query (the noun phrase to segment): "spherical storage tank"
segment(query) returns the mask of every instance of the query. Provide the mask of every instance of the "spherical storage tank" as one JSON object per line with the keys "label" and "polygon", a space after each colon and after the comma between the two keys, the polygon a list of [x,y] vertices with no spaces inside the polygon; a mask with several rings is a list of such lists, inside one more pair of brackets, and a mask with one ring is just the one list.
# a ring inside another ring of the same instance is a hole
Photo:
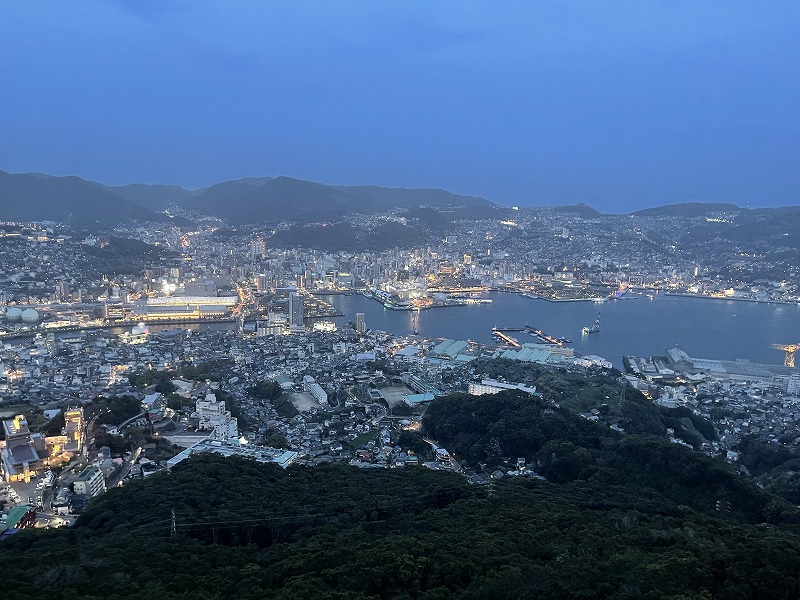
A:
{"label": "spherical storage tank", "polygon": [[6,310],[5,317],[8,321],[17,322],[21,320],[22,314],[22,310],[15,307],[11,307]]}
{"label": "spherical storage tank", "polygon": [[39,313],[35,309],[29,308],[21,312],[21,318],[24,323],[28,323],[30,324],[38,322],[39,318]]}

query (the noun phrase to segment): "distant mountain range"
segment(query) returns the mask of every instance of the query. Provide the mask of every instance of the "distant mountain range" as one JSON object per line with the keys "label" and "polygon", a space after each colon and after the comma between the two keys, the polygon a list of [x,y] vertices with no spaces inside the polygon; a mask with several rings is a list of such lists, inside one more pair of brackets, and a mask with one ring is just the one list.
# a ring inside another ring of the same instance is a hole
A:
{"label": "distant mountain range", "polygon": [[[288,220],[304,223],[338,219],[349,213],[372,214],[394,209],[407,211],[411,217],[436,228],[444,227],[450,221],[466,217],[489,218],[500,215],[507,209],[481,197],[458,195],[439,189],[411,189],[370,186],[335,186],[284,177],[246,178],[219,183],[204,189],[190,190],[170,185],[135,184],[123,186],[108,186],[76,177],[58,177],[42,174],[12,174],[0,171],[0,220],[65,222],[83,226],[93,225],[108,226],[130,220],[187,223],[185,219],[167,216],[164,211],[172,207],[226,219],[232,224],[271,223]],[[723,203],[683,203],[640,210],[630,214],[642,216],[677,216],[693,218],[716,213],[738,213],[737,220],[752,222],[795,220],[795,207],[750,210]],[[586,204],[553,207],[557,212],[574,213],[585,218],[601,217],[601,213]]]}
{"label": "distant mountain range", "polygon": [[112,187],[74,177],[57,177],[41,174],[11,174],[0,171],[0,219],[23,221],[49,220],[84,225],[111,225],[128,220],[165,222],[171,219],[162,212],[172,206],[229,220],[233,224],[243,224],[289,220],[308,222],[340,218],[343,214],[358,212],[369,214],[394,209],[414,209],[424,206],[446,211],[472,207],[495,208],[495,204],[483,198],[457,195],[440,189],[408,189],[371,186],[333,186],[286,177],[268,178],[248,178],[220,183],[204,189],[191,191],[176,186],[137,184]]}
{"label": "distant mountain range", "polygon": [[76,177],[57,177],[39,174],[11,174],[0,171],[0,219],[11,221],[42,221],[46,220],[83,225],[98,222],[107,224],[130,220],[166,221],[168,217],[123,198],[105,186]]}

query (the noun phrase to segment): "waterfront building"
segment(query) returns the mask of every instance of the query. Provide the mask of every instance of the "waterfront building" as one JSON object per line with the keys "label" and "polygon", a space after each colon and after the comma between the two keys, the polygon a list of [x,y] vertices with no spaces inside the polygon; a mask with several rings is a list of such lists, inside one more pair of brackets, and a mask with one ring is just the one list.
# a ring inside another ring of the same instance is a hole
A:
{"label": "waterfront building", "polygon": [[119,342],[135,345],[146,343],[149,337],[149,328],[143,323],[139,323],[138,325],[133,327],[130,332],[124,332],[118,336]]}
{"label": "waterfront building", "polygon": [[167,297],[148,298],[145,302],[137,302],[132,307],[135,314],[142,319],[153,320],[216,318],[229,317],[234,307],[238,302],[238,297],[234,296],[171,296]]}
{"label": "waterfront building", "polygon": [[518,349],[500,349],[493,354],[493,358],[501,358],[526,362],[534,362],[540,364],[563,365],[568,364],[572,364],[574,355],[574,349],[565,347],[543,344],[525,343]]}
{"label": "waterfront building", "polygon": [[312,328],[316,332],[334,332],[337,330],[336,325],[333,321],[315,321]]}
{"label": "waterfront building", "polygon": [[355,330],[357,333],[362,334],[366,332],[365,313],[359,312],[355,314]]}
{"label": "waterfront building", "polygon": [[432,354],[442,356],[453,359],[468,347],[468,342],[461,340],[444,339],[445,340],[436,345],[431,351]]}
{"label": "waterfront building", "polygon": [[663,377],[672,377],[677,374],[690,380],[699,381],[706,379],[735,382],[746,382],[764,384],[772,384],[779,383],[787,385],[787,393],[790,385],[800,393],[800,383],[796,389],[791,378],[797,376],[794,368],[783,365],[769,365],[754,363],[744,360],[733,361],[690,357],[684,350],[677,348],[667,349],[665,357],[653,357],[648,361],[638,357],[625,357],[629,372],[651,379]]}

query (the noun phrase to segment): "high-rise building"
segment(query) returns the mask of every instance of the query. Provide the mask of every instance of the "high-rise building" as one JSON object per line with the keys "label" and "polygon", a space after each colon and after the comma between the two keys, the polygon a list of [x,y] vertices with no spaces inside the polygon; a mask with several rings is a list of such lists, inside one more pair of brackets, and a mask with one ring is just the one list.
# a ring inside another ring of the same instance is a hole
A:
{"label": "high-rise building", "polygon": [[355,328],[354,326],[356,332],[362,334],[366,332],[365,314],[360,312],[355,314]]}
{"label": "high-rise building", "polygon": [[257,238],[251,242],[251,258],[254,260],[266,254],[266,243],[262,238]]}
{"label": "high-rise building", "polygon": [[289,320],[290,330],[295,331],[304,331],[304,323],[303,318],[304,314],[303,297],[298,293],[292,292],[289,297]]}
{"label": "high-rise building", "polygon": [[267,290],[270,286],[270,277],[265,274],[258,274],[254,276],[257,291],[262,291]]}

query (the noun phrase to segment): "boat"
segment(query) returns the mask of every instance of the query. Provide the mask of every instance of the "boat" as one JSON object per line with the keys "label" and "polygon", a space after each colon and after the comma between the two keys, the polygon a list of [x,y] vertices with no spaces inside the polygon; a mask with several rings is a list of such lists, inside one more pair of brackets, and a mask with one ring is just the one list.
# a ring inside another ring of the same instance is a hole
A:
{"label": "boat", "polygon": [[598,333],[600,330],[600,316],[598,312],[598,315],[594,322],[590,325],[587,325],[582,328],[582,333],[585,334]]}

